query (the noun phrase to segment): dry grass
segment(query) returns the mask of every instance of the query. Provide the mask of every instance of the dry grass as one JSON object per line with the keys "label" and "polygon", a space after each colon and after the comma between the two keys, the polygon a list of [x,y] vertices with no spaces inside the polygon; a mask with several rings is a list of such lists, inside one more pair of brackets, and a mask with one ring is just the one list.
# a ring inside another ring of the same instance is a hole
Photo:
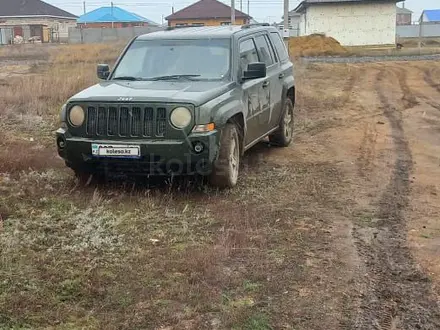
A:
{"label": "dry grass", "polygon": [[[95,81],[95,63],[113,58],[117,52],[106,58],[106,52],[114,47],[99,45],[86,50],[83,46],[67,46],[49,50],[50,62],[25,76],[14,76],[1,87],[6,96],[1,107],[0,146],[0,310],[0,327],[20,329],[236,329],[263,330],[287,328],[320,329],[342,307],[335,302],[334,287],[327,278],[342,278],[341,267],[328,247],[334,244],[329,234],[335,208],[341,208],[340,202],[334,198],[342,179],[334,163],[304,162],[305,155],[260,144],[247,154],[239,186],[235,190],[222,192],[185,181],[153,188],[150,181],[93,183],[88,187],[78,187],[71,174],[56,157],[53,133],[58,109],[67,97]],[[340,104],[346,97],[333,92],[318,99],[310,97],[324,85],[337,86],[347,69],[333,71],[327,67],[323,81],[309,80],[304,68],[298,65],[298,83],[308,87],[307,98],[299,96],[297,109],[308,108],[307,115],[318,109],[330,109],[331,99]]]}
{"label": "dry grass", "polygon": [[[0,116],[14,116],[18,114],[36,115],[40,116],[57,114],[64,101],[79,91],[97,82],[96,73],[96,64],[104,62],[113,64],[123,47],[122,44],[100,45],[64,45],[57,48],[53,47],[46,49],[32,50],[28,47],[22,55],[26,59],[30,57],[35,60],[35,54],[43,54],[46,59],[50,57],[50,64],[48,69],[44,70],[44,74],[39,74],[39,68],[46,66],[41,63],[33,63],[33,67],[37,72],[37,74],[16,76],[4,81],[0,85],[0,93],[2,97],[0,101]],[[20,52],[20,48],[8,47],[2,56],[9,56],[15,58],[16,52]]]}
{"label": "dry grass", "polygon": [[[51,45],[20,45],[16,47],[6,47],[1,49],[0,57],[7,60],[2,68],[0,84],[0,132],[2,151],[0,155],[0,172],[4,171],[14,173],[18,171],[32,169],[40,170],[53,164],[61,163],[47,146],[53,147],[53,139],[52,132],[57,128],[59,112],[62,105],[67,99],[81,90],[98,82],[96,75],[96,64],[106,62],[112,66],[124,44],[100,44],[98,45],[64,45],[56,47]],[[13,61],[10,66],[7,61]]]}
{"label": "dry grass", "polygon": [[113,64],[125,46],[125,43],[112,43],[108,44],[88,44],[68,45],[64,45],[57,48],[52,52],[52,60],[54,64],[65,64],[90,63],[95,65],[98,63],[102,63]]}

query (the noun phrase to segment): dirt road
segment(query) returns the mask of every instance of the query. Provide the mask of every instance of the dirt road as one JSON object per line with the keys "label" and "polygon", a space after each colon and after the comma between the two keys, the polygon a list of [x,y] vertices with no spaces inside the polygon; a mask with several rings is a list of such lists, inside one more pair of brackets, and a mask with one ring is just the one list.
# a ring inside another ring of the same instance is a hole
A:
{"label": "dirt road", "polygon": [[[432,267],[439,255],[439,225],[435,216],[440,204],[437,196],[440,180],[436,179],[436,174],[440,173],[439,141],[438,128],[440,123],[439,98],[440,62],[409,63],[405,62],[342,65],[338,69],[346,72],[346,84],[338,79],[343,74],[332,74],[337,69],[327,64],[313,65],[306,73],[312,75],[310,93],[304,95],[300,117],[312,122],[322,117],[320,125],[311,130],[313,138],[319,141],[322,151],[317,158],[328,161],[341,162],[339,166],[349,184],[340,185],[346,192],[340,191],[338,199],[345,199],[350,212],[344,214],[348,224],[353,226],[346,238],[346,246],[352,246],[356,262],[350,267],[348,258],[347,265],[350,269],[357,267],[358,273],[353,277],[356,294],[351,296],[348,329],[440,329],[440,314],[438,304],[438,293],[428,277],[433,277],[435,286],[439,278],[438,267]],[[323,99],[316,101],[318,110],[309,111],[308,105],[313,104],[314,90],[323,90]],[[321,84],[344,87],[334,87],[334,92],[327,93]],[[340,105],[333,101],[326,102],[326,97],[336,97],[341,100]],[[306,134],[300,136],[304,144],[311,137]],[[429,237],[420,233],[424,228],[430,232]],[[422,199],[425,203],[426,210],[419,204]],[[408,244],[408,231],[411,227],[410,240]]]}
{"label": "dirt road", "polygon": [[[94,183],[86,188],[77,186],[70,173],[54,158],[52,163],[35,161],[36,171],[26,170],[22,162],[14,165],[12,154],[0,154],[8,159],[8,169],[0,178],[0,212],[3,216],[0,249],[3,263],[0,273],[0,324],[61,329],[82,327],[105,329],[331,329],[440,329],[439,287],[440,281],[440,121],[440,61],[353,63],[340,64],[297,63],[298,95],[296,110],[296,142],[291,148],[279,149],[262,142],[246,154],[239,186],[230,192],[219,192],[188,182],[154,188],[145,183]],[[39,152],[35,145],[41,143],[46,160],[49,147],[46,136],[32,145],[21,136],[20,145],[38,159]],[[17,128],[11,124],[6,133],[8,146],[13,145],[13,133]]]}

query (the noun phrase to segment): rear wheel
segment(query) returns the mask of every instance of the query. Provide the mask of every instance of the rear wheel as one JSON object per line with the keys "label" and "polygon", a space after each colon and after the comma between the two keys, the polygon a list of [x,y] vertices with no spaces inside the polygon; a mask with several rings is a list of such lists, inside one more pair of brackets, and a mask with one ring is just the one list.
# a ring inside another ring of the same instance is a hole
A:
{"label": "rear wheel", "polygon": [[218,158],[214,163],[212,172],[209,177],[209,183],[213,186],[220,188],[231,188],[236,186],[238,180],[240,161],[240,142],[237,126],[231,123],[227,123],[221,133],[219,154]]}
{"label": "rear wheel", "polygon": [[290,145],[292,141],[293,137],[294,123],[294,107],[291,99],[287,98],[284,103],[283,112],[283,116],[280,124],[279,129],[269,136],[269,141],[273,144],[282,147],[286,147]]}

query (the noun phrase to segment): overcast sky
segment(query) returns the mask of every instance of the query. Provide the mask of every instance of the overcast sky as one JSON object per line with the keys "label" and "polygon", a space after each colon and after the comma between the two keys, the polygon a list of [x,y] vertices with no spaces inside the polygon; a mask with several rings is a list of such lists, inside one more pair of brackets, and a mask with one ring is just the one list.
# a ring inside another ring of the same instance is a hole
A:
{"label": "overcast sky", "polygon": [[[137,13],[158,23],[162,23],[162,18],[170,14],[174,5],[175,12],[197,1],[193,0],[113,0],[114,5]],[[237,9],[240,9],[240,1],[243,1],[242,5],[243,11],[247,13],[247,6],[249,1],[250,15],[258,21],[271,23],[281,21],[283,9],[283,0],[235,0]],[[405,0],[405,7],[411,9],[414,13],[413,20],[417,20],[423,9],[440,9],[440,1],[436,0]],[[76,15],[81,15],[83,12],[83,0],[44,0],[47,2],[57,6]],[[104,6],[109,6],[111,0],[86,0],[86,10],[89,11]],[[290,9],[294,9],[300,1],[298,0],[290,0]],[[230,0],[221,0],[230,6]],[[399,7],[403,4],[399,2]]]}

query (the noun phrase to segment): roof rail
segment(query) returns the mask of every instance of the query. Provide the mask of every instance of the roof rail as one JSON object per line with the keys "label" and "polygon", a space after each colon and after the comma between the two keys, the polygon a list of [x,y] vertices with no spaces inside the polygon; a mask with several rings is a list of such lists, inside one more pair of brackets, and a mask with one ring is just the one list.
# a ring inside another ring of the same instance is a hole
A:
{"label": "roof rail", "polygon": [[174,26],[169,26],[165,29],[167,30],[171,30],[183,28],[198,27],[204,27],[203,25],[199,25],[195,24],[196,25],[190,25]]}
{"label": "roof rail", "polygon": [[262,26],[270,26],[270,24],[268,23],[252,23],[243,25],[242,26],[241,28],[244,29],[255,27]]}

